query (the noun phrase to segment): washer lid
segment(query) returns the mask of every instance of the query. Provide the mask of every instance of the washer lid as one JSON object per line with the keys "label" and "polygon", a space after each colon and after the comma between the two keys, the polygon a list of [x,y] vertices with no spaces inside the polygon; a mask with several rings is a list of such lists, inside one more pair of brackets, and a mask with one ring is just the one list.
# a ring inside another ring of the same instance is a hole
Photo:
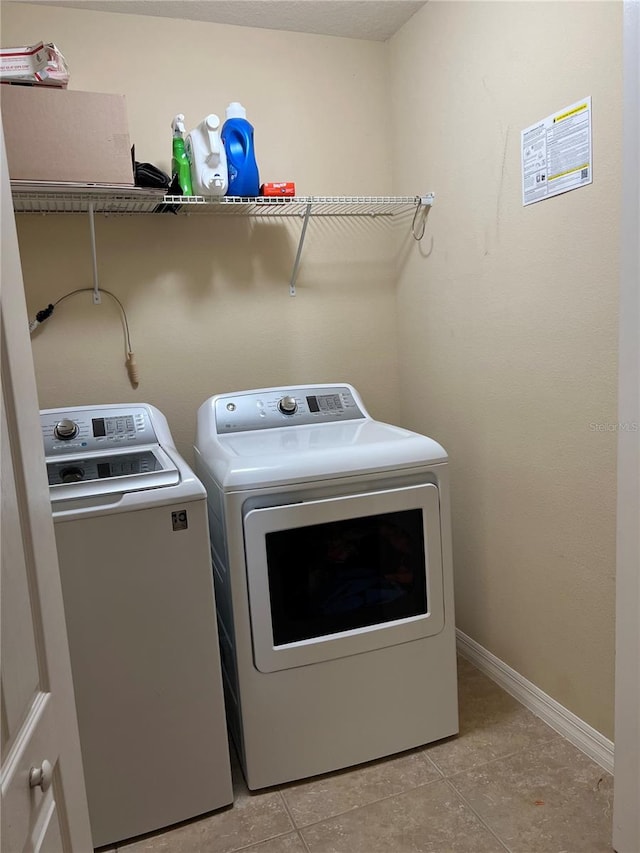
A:
{"label": "washer lid", "polygon": [[367,419],[340,423],[322,424],[221,435],[198,436],[197,450],[216,480],[227,488],[243,488],[300,482],[419,467],[429,464],[447,462],[447,453],[438,443],[422,435],[391,425]]}
{"label": "washer lid", "polygon": [[133,449],[124,452],[78,455],[71,457],[51,459],[47,461],[47,471],[51,500],[55,502],[92,496],[137,491],[177,485],[180,481],[180,473],[175,463],[157,444]]}

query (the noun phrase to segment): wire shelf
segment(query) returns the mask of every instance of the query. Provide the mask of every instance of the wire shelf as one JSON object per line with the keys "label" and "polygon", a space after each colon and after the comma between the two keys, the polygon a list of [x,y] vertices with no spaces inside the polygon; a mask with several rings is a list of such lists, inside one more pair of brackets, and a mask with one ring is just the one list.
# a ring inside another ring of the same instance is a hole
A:
{"label": "wire shelf", "polygon": [[343,196],[333,197],[310,196],[245,198],[241,197],[207,198],[199,196],[166,196],[163,192],[137,188],[103,187],[68,184],[39,184],[14,180],[11,184],[15,213],[36,213],[75,214],[89,212],[118,215],[163,213],[196,214],[216,214],[254,216],[305,216],[310,204],[312,216],[391,216],[413,210],[420,204],[431,204],[434,196],[360,197]]}

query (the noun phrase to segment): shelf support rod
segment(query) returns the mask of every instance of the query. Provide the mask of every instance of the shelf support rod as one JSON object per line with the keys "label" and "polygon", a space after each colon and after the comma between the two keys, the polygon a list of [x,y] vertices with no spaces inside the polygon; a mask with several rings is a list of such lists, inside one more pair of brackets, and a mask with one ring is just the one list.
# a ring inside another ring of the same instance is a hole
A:
{"label": "shelf support rod", "polygon": [[93,280],[94,284],[93,291],[93,304],[96,305],[101,304],[101,296],[99,289],[97,267],[96,241],[95,234],[94,209],[94,203],[89,201],[88,208],[91,242],[91,247],[93,270]]}
{"label": "shelf support rod", "polygon": [[308,224],[311,213],[312,204],[308,203],[306,206],[303,225],[296,256],[294,263],[290,284],[290,296],[295,296],[296,292],[295,285],[298,273],[302,251]]}

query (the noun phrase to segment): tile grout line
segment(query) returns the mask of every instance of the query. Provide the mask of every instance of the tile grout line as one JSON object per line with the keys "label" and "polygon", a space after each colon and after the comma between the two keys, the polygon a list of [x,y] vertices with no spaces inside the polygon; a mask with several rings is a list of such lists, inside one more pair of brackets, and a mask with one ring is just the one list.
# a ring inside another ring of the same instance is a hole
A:
{"label": "tile grout line", "polygon": [[[422,751],[418,748],[411,751],[426,759],[433,770],[438,773],[439,778],[429,780],[396,792],[384,795],[374,800],[369,801],[345,810],[327,816],[318,820],[299,826],[289,808],[283,788],[276,789],[281,794],[286,809],[295,829],[300,831],[309,827],[314,826],[326,820],[332,819],[356,810],[393,797],[401,795],[415,789],[431,784],[435,782],[444,780],[444,774],[426,754],[423,747]],[[348,769],[357,769],[362,765],[355,765]],[[367,765],[369,762],[365,762]],[[315,777],[309,777],[312,779]]]}
{"label": "tile grout line", "polygon": [[[443,778],[448,780],[456,777],[461,774],[470,772],[487,766],[498,761],[505,760],[526,752],[534,747],[534,744],[530,744],[500,756],[495,757],[477,764],[473,764],[468,767],[450,774],[447,774],[438,767],[435,760],[431,759],[435,766],[442,774]],[[558,733],[554,733],[555,736],[566,740]],[[546,737],[543,742],[548,743]]]}
{"label": "tile grout line", "polygon": [[[487,829],[491,829],[475,810],[462,796],[455,787],[453,783],[449,784],[450,780],[465,773],[514,756],[526,751],[530,747],[524,747],[490,759],[479,764],[475,764],[448,776],[425,751],[421,757],[426,758],[438,775],[438,779],[431,779],[427,782],[423,782],[392,794],[387,794],[378,798],[346,810],[328,815],[324,817],[299,826],[289,809],[282,789],[277,789],[282,796],[288,814],[296,830],[300,832],[304,829],[308,829],[313,826],[317,826],[326,821],[341,817],[345,815],[391,799],[407,794],[420,788],[425,788],[438,782],[446,782],[473,812]],[[505,846],[502,841],[498,839],[503,846]],[[557,737],[557,732],[553,734]],[[505,849],[510,850],[506,846]],[[492,834],[495,835],[492,829]]]}
{"label": "tile grout line", "polygon": [[[292,824],[292,825],[286,832],[278,832],[260,839],[251,841],[238,847],[234,847],[226,851],[226,853],[242,853],[242,851],[253,848],[253,847],[279,838],[283,838],[294,833],[300,837],[306,852],[310,850],[302,838],[285,804],[285,810]],[[171,826],[151,836],[154,840],[161,840],[164,834],[168,834],[172,828]],[[115,846],[112,851],[110,848],[100,853],[125,853],[126,845],[121,848]],[[196,824],[203,816],[184,822],[187,824]],[[209,815],[215,817],[217,814]],[[281,794],[279,790],[275,792]],[[139,843],[134,840],[133,843]],[[281,800],[285,799],[281,797]]]}
{"label": "tile grout line", "polygon": [[306,853],[311,853],[311,849],[307,843],[306,840],[303,835],[301,830],[296,830],[299,838],[300,839]]}
{"label": "tile grout line", "polygon": [[282,788],[278,788],[278,792],[283,803],[286,812],[296,833],[302,844],[306,852],[306,853],[310,853],[310,849],[302,835],[301,831],[296,822],[287,801]]}
{"label": "tile grout line", "polygon": [[[235,847],[227,851],[227,853],[241,853],[244,851],[277,839],[286,837],[292,834],[300,834],[295,830],[290,830],[287,832],[269,836],[260,840],[251,842],[240,847]],[[308,849],[305,843],[305,849],[308,850]]]}
{"label": "tile grout line", "polygon": [[[296,825],[296,829],[302,830],[317,826],[327,821],[329,821],[388,800],[408,794],[412,791],[442,782],[447,782],[446,778],[443,777],[409,787],[401,791],[395,792],[353,807],[347,810],[328,815],[318,820],[313,821],[300,827]],[[235,853],[235,851],[230,852]]]}
{"label": "tile grout line", "polygon": [[[291,816],[298,835],[301,839],[306,851],[311,852],[302,834],[302,829],[308,829],[326,822],[377,804],[386,800],[392,799],[442,781],[447,787],[474,815],[485,829],[493,836],[507,853],[514,853],[500,837],[497,833],[459,791],[450,780],[437,767],[435,768],[440,774],[440,778],[410,787],[403,791],[388,795],[345,811],[330,815],[299,828]],[[507,756],[518,754],[517,750]],[[487,764],[501,759],[497,758]],[[460,771],[456,776],[466,771]],[[236,851],[230,851],[230,853],[236,853]]]}
{"label": "tile grout line", "polygon": [[429,755],[426,750],[422,752],[422,755],[443,779],[446,777],[443,771]]}
{"label": "tile grout line", "polygon": [[444,779],[449,788],[464,805],[471,811],[490,834],[494,837],[507,853],[513,853],[513,852],[502,839],[498,834],[482,816],[448,779]]}

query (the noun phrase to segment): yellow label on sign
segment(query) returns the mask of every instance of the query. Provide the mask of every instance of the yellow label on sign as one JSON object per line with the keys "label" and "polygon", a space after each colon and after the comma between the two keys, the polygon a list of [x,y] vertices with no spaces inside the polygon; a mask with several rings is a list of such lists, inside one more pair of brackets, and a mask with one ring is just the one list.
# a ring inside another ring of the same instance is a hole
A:
{"label": "yellow label on sign", "polygon": [[587,103],[580,105],[572,110],[555,117],[553,118],[554,123],[561,121],[577,113],[586,109],[587,107]]}
{"label": "yellow label on sign", "polygon": [[569,174],[586,169],[590,166],[586,163],[579,166],[554,175],[548,177],[548,181],[552,181]]}

